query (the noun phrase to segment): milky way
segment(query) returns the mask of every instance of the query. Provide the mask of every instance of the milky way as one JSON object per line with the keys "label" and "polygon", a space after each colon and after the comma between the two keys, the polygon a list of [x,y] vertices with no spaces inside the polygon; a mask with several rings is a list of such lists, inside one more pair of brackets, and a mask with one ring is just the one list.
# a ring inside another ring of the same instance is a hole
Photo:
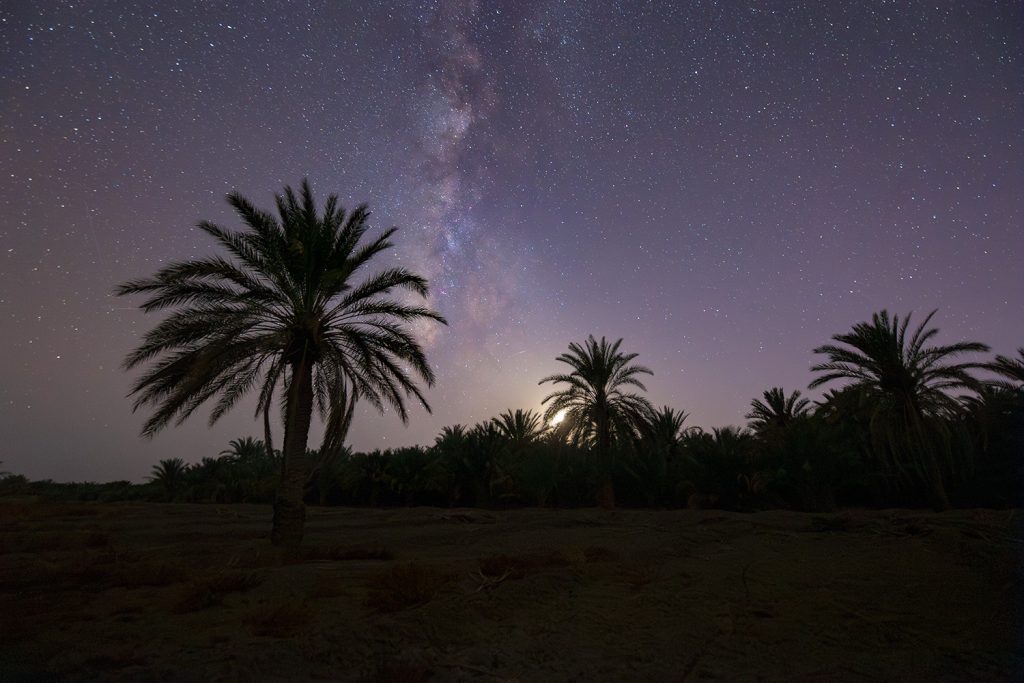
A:
{"label": "milky way", "polygon": [[159,458],[213,456],[232,438],[261,432],[247,404],[210,429],[201,418],[144,442],[126,396],[132,377],[119,368],[124,356],[155,321],[110,293],[118,282],[150,273],[168,261],[210,253],[213,245],[193,226],[204,218],[237,228],[223,197],[233,189],[268,207],[275,192],[308,176],[320,197],[336,192],[346,206],[369,203],[374,226],[400,226],[392,260],[429,276],[432,302],[452,325],[419,330],[440,378],[429,394],[435,414],[416,412],[407,427],[391,415],[359,414],[351,441],[361,449],[430,442],[444,424],[477,422],[507,408],[537,408],[544,391],[536,385],[568,343],[592,333],[618,338],[656,373],[648,384],[652,400],[688,411],[691,425],[739,424],[750,399],[769,386],[806,387],[815,346],[881,308],[921,315],[935,307],[942,340],[977,339],[1008,355],[1024,342],[1024,230],[1024,80],[1021,3],[533,2],[498,3],[456,0],[428,3],[269,2],[265,3],[5,3],[0,14],[0,316],[4,352],[0,357],[0,469],[59,479],[141,478]]}

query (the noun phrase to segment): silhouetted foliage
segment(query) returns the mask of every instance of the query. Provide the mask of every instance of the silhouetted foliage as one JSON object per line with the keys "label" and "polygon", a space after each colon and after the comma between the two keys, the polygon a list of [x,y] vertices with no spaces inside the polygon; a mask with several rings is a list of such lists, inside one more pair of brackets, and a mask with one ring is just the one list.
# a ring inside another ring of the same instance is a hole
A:
{"label": "silhouetted foliage", "polygon": [[744,417],[749,421],[748,426],[760,435],[772,430],[784,429],[793,421],[807,415],[809,411],[810,400],[801,397],[801,391],[795,391],[787,397],[784,390],[779,387],[773,387],[763,393],[763,401],[755,398],[751,403],[751,411]]}
{"label": "silhouetted foliage", "polygon": [[1010,385],[1024,385],[1024,347],[1018,349],[1018,355],[1016,358],[997,355],[994,362],[985,366],[990,370],[1000,375],[1008,380]]}
{"label": "silhouetted foliage", "polygon": [[181,458],[163,459],[155,466],[149,479],[161,487],[169,501],[176,500],[179,493],[183,487],[188,465]]}
{"label": "silhouetted foliage", "polygon": [[[542,404],[547,406],[544,417],[549,421],[561,414],[569,427],[569,434],[575,444],[591,448],[606,471],[610,474],[612,467],[611,457],[613,445],[619,448],[638,436],[653,410],[647,399],[625,389],[632,387],[647,391],[638,375],[654,375],[647,367],[631,364],[638,354],[620,353],[621,339],[609,344],[603,336],[598,342],[591,334],[583,344],[571,343],[568,352],[557,357],[557,361],[570,365],[571,373],[552,374],[540,380],[539,384],[550,383],[564,386],[543,399]],[[611,477],[607,476],[602,487],[603,505],[614,505],[614,490]]]}
{"label": "silhouetted foliage", "polygon": [[[304,500],[322,505],[381,506],[588,506],[604,502],[602,487],[611,482],[620,503],[633,506],[714,508],[752,510],[778,507],[821,512],[849,505],[882,507],[936,505],[1011,507],[1024,505],[1024,387],[1019,374],[1021,360],[998,356],[990,363],[958,362],[958,355],[987,350],[979,343],[928,346],[937,331],[928,327],[931,315],[910,335],[908,318],[891,317],[884,311],[816,350],[829,358],[815,367],[814,387],[835,380],[847,381],[812,404],[799,393],[772,387],[751,402],[749,429],[726,426],[708,431],[686,426],[687,413],[667,406],[654,411],[642,396],[624,393],[624,387],[643,388],[635,376],[650,373],[603,339],[574,345],[559,360],[572,365],[572,373],[544,378],[563,386],[545,400],[549,404],[545,418],[530,410],[510,410],[472,427],[446,426],[430,446],[356,452],[333,445],[333,457],[309,450],[305,461],[318,464],[305,483]],[[270,503],[279,475],[282,457],[258,439],[236,439],[217,457],[204,457],[191,465],[176,457],[157,463],[147,484],[32,481],[17,475],[0,476],[0,495],[28,495],[57,500],[130,500]],[[982,383],[968,371],[984,369],[999,373],[1000,379]],[[566,420],[554,425],[549,421],[564,408]]]}
{"label": "silhouetted foliage", "polygon": [[[382,411],[388,405],[404,421],[407,416],[405,399],[413,398],[430,410],[414,378],[431,385],[435,378],[422,350],[405,324],[445,319],[427,307],[408,304],[393,295],[402,289],[426,298],[427,280],[403,268],[394,267],[366,276],[365,267],[375,256],[391,249],[395,227],[364,243],[369,213],[364,205],[346,213],[332,194],[319,212],[307,180],[296,194],[289,186],[276,199],[277,216],[261,210],[236,192],[227,198],[245,225],[244,232],[232,232],[206,221],[199,224],[232,258],[217,256],[169,264],[150,278],[128,282],[118,287],[118,294],[145,294],[144,312],[171,309],[171,313],[144,337],[142,344],[126,359],[126,367],[151,366],[134,385],[135,408],[153,407],[142,433],[151,436],[172,422],[179,424],[207,401],[216,398],[210,421],[216,421],[243,396],[258,387],[257,415],[267,416],[278,386],[285,416],[281,482],[276,496],[272,541],[293,546],[301,541],[305,516],[303,500],[312,466],[307,459],[308,430],[315,407],[327,426],[321,454],[333,458],[341,450],[356,400],[364,400]],[[208,470],[214,497],[228,485],[217,472],[218,463],[203,463],[199,466]]]}
{"label": "silhouetted foliage", "polygon": [[872,321],[855,324],[851,332],[832,336],[839,345],[830,344],[815,348],[815,353],[827,355],[828,361],[814,366],[811,371],[822,373],[810,383],[812,388],[837,380],[848,380],[850,386],[862,391],[871,404],[870,430],[873,442],[872,452],[892,472],[905,481],[924,484],[934,506],[942,510],[950,505],[945,481],[955,466],[949,423],[962,406],[949,392],[958,390],[977,391],[981,384],[967,371],[979,367],[978,363],[954,362],[962,354],[989,351],[987,346],[977,342],[963,342],[942,346],[926,346],[938,333],[937,328],[927,328],[935,312],[928,314],[911,336],[907,336],[910,317],[891,316],[884,310],[873,315]]}

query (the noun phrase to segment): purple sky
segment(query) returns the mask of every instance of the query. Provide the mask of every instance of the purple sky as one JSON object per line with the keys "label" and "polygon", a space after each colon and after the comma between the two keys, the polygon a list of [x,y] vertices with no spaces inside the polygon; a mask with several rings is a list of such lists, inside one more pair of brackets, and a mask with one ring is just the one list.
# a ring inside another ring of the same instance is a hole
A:
{"label": "purple sky", "polygon": [[57,480],[142,478],[159,458],[215,456],[233,438],[261,433],[248,402],[210,429],[203,414],[146,442],[137,436],[144,416],[132,415],[122,358],[156,321],[110,293],[118,282],[152,273],[167,261],[209,254],[214,245],[192,226],[203,218],[237,228],[223,197],[235,189],[268,208],[273,193],[308,176],[321,197],[337,192],[346,206],[369,202],[376,227],[400,226],[395,258],[427,275],[450,326],[425,339],[439,376],[431,417],[419,409],[405,428],[394,415],[358,414],[351,441],[359,449],[430,442],[443,425],[481,421],[506,408],[540,408],[540,378],[559,369],[553,358],[589,333],[618,338],[654,371],[648,396],[691,413],[690,425],[740,424],[751,399],[773,384],[802,389],[811,380],[812,348],[880,309],[920,315],[936,307],[940,341],[980,340],[1006,355],[1024,343],[1024,75],[1021,3],[639,2],[367,3],[7,2],[0,11],[0,245],[0,469]]}

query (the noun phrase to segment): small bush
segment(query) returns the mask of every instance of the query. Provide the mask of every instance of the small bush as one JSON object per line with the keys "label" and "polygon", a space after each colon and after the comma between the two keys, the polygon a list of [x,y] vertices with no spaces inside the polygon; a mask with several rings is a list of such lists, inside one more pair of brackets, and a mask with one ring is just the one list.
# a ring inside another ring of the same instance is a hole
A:
{"label": "small bush", "polygon": [[245,621],[250,626],[250,631],[253,635],[280,638],[285,638],[297,635],[307,628],[314,619],[314,614],[304,605],[300,606],[287,603],[272,607],[265,608],[248,616]]}
{"label": "small bush", "polygon": [[251,572],[233,571],[226,571],[201,579],[190,582],[180,593],[172,608],[175,613],[184,613],[197,611],[222,604],[225,595],[235,592],[243,592],[260,584],[263,580]]}
{"label": "small bush", "polygon": [[450,574],[429,566],[412,563],[395,566],[371,576],[368,581],[370,592],[366,602],[367,606],[381,612],[395,612],[429,602],[445,584],[453,580]]}
{"label": "small bush", "polygon": [[481,574],[488,577],[500,577],[504,576],[509,579],[520,579],[528,574],[545,568],[552,567],[568,566],[572,564],[571,560],[561,553],[555,552],[535,553],[518,556],[510,556],[502,554],[483,558],[479,560]]}
{"label": "small bush", "polygon": [[503,554],[479,559],[480,572],[483,576],[490,577],[499,577],[504,576],[509,579],[520,579],[525,577],[526,573],[526,568],[519,558],[513,558]]}

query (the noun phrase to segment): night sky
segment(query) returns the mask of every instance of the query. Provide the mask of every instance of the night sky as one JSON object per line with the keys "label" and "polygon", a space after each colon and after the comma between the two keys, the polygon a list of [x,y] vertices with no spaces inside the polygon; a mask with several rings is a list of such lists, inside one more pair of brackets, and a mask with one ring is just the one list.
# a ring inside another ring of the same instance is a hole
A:
{"label": "night sky", "polygon": [[919,315],[938,307],[939,341],[980,340],[1006,355],[1024,343],[1024,11],[1020,2],[481,2],[430,3],[5,2],[0,10],[0,457],[2,470],[60,480],[142,478],[159,458],[215,456],[232,438],[262,434],[249,401],[210,429],[203,414],[146,442],[126,395],[133,377],[119,368],[125,355],[158,320],[111,293],[117,283],[151,273],[168,261],[209,254],[215,247],[194,225],[203,218],[238,227],[223,197],[234,189],[270,209],[273,193],[308,176],[320,198],[336,192],[346,207],[369,203],[375,227],[400,226],[394,258],[430,277],[435,305],[452,323],[424,338],[440,381],[428,394],[435,414],[416,410],[407,428],[394,416],[358,412],[350,441],[359,449],[429,443],[444,424],[472,424],[508,408],[537,408],[547,389],[536,382],[559,368],[553,358],[589,333],[618,338],[656,373],[648,383],[650,399],[690,412],[689,425],[741,424],[750,400],[772,385],[806,388],[814,347],[882,308]]}

